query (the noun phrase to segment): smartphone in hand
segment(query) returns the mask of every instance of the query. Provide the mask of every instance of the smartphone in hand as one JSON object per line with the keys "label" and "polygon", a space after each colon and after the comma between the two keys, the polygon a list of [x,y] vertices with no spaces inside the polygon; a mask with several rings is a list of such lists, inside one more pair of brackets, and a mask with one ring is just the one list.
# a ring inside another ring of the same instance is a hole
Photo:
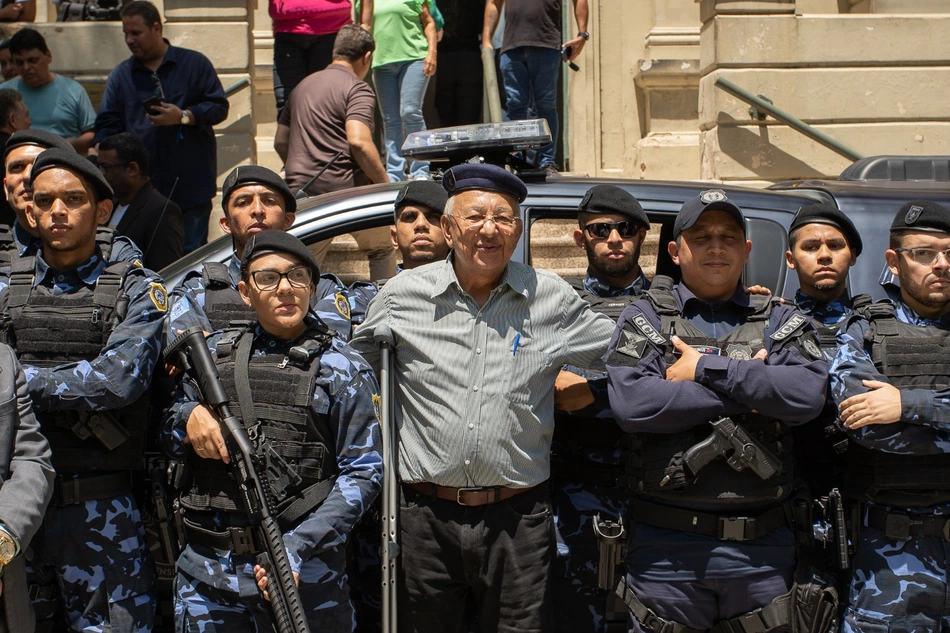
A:
{"label": "smartphone in hand", "polygon": [[570,45],[562,47],[561,52],[563,61],[568,64],[569,68],[574,71],[579,71],[581,68],[570,59],[572,54],[572,48]]}
{"label": "smartphone in hand", "polygon": [[163,102],[159,97],[153,96],[143,102],[145,109],[147,114],[156,115],[160,113],[157,109]]}

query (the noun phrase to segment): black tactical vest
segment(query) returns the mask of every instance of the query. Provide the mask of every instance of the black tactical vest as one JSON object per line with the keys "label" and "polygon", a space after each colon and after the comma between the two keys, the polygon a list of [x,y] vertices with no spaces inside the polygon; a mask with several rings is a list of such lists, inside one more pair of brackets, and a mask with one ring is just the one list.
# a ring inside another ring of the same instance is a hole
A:
{"label": "black tactical vest", "polygon": [[[582,452],[586,449],[605,451],[619,449],[621,440],[625,434],[612,420],[577,414],[572,415],[556,410],[552,462],[552,476],[559,481],[576,481],[593,485],[613,485],[609,480],[620,473],[608,473],[609,466],[598,464],[595,471],[590,469],[589,460],[578,454],[574,448]],[[616,322],[625,308],[640,295],[627,295],[604,298],[588,291],[580,278],[566,279],[582,299],[588,302],[595,313],[605,314]]]}
{"label": "black tactical vest", "polygon": [[[732,469],[724,459],[716,459],[703,468],[692,481],[677,489],[670,485],[660,486],[672,465],[680,463],[683,452],[710,436],[711,427],[701,425],[682,433],[672,434],[640,433],[626,441],[629,447],[625,462],[628,484],[640,496],[657,500],[668,505],[701,510],[728,511],[768,507],[786,499],[792,493],[794,473],[791,436],[788,428],[781,420],[754,413],[731,418],[765,446],[781,461],[783,471],[764,481],[749,469],[739,472]],[[737,359],[748,359],[767,346],[765,332],[773,307],[779,301],[769,297],[754,295],[750,298],[755,310],[744,323],[719,339],[711,339],[684,319],[672,290],[672,279],[658,275],[643,297],[648,298],[661,321],[660,332],[668,333],[672,324],[677,336],[688,345],[721,349],[721,353]],[[673,346],[665,336],[659,335],[663,340],[661,347],[667,364],[672,365],[676,360]],[[781,338],[794,334],[794,330]],[[773,339],[781,334],[776,332]]]}
{"label": "black tactical vest", "polygon": [[[950,384],[950,332],[937,327],[908,324],[897,319],[894,306],[886,301],[862,307],[855,311],[869,320],[869,326],[865,334],[865,345],[870,347],[873,364],[894,386],[921,389],[946,389]],[[950,454],[902,455],[867,449],[852,441],[848,450],[847,491],[849,495],[882,504],[903,507],[923,507],[950,502]]]}
{"label": "black tactical vest", "polygon": [[[34,287],[34,256],[15,259],[12,265],[3,333],[4,342],[14,346],[22,363],[43,367],[52,367],[73,362],[94,360],[106,345],[113,330],[125,317],[130,299],[122,290],[124,278],[131,265],[123,261],[109,264],[99,277],[93,290],[84,287],[78,291],[67,295],[52,295],[47,287]],[[58,472],[80,472],[92,469],[107,470],[122,470],[142,468],[148,410],[148,398],[144,396],[134,403],[115,411],[80,411],[70,410],[35,412],[53,452],[53,465]]]}
{"label": "black tactical vest", "polygon": [[[14,260],[19,259],[18,247],[13,234],[13,227],[5,225],[0,225],[0,267],[7,266],[11,264]],[[98,226],[96,234],[96,243],[99,248],[102,257],[105,261],[109,261],[112,252],[113,240],[115,233],[114,228],[106,226]]]}
{"label": "black tactical vest", "polygon": [[205,312],[214,330],[226,330],[233,321],[256,321],[256,315],[253,309],[244,303],[239,292],[232,285],[227,265],[217,262],[204,262],[203,267],[203,278],[205,289]]}
{"label": "black tactical vest", "polygon": [[[285,488],[281,498],[268,499],[269,506],[283,530],[289,529],[321,503],[328,494],[338,471],[334,438],[327,419],[331,400],[324,389],[315,386],[321,371],[320,355],[330,344],[330,335],[321,324],[312,328],[301,344],[294,348],[302,350],[302,354],[293,357],[277,354],[250,357],[248,375],[256,422],[249,425],[243,419],[235,377],[235,363],[239,359],[238,348],[242,339],[254,335],[243,330],[228,330],[216,346],[216,365],[230,400],[232,411],[242,420],[259,456],[258,473],[270,478],[272,470],[264,467],[269,447],[301,478],[297,484]],[[242,494],[224,462],[192,456],[189,460],[192,479],[188,492],[181,497],[181,505],[188,511],[243,512]],[[311,403],[316,400],[322,412],[315,414]]]}

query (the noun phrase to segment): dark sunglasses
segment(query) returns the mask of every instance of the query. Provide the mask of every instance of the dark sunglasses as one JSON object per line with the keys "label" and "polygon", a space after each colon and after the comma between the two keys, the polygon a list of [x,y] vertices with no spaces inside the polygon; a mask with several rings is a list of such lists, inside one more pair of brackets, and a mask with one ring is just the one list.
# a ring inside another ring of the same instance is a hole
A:
{"label": "dark sunglasses", "polygon": [[612,231],[616,228],[621,238],[625,239],[633,237],[638,232],[638,225],[629,221],[622,221],[618,222],[595,222],[587,224],[584,228],[593,238],[604,239],[608,238]]}

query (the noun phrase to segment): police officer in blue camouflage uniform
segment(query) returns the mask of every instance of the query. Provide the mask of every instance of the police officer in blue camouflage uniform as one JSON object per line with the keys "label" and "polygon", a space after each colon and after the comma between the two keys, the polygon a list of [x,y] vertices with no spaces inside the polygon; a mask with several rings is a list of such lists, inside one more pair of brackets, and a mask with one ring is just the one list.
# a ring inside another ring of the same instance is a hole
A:
{"label": "police officer in blue camouflage uniform", "polygon": [[849,597],[842,632],[914,631],[918,633],[950,630],[950,588],[948,584],[950,527],[950,373],[950,285],[950,211],[937,203],[920,200],[909,202],[899,209],[890,228],[890,244],[885,256],[890,271],[899,279],[900,289],[888,288],[889,299],[856,311],[840,341],[840,347],[831,369],[831,388],[839,409],[840,423],[851,441],[847,453],[847,493],[861,505],[852,529],[859,531]]}
{"label": "police officer in blue camouflage uniform", "polygon": [[131,492],[131,471],[142,467],[147,411],[145,393],[158,357],[167,300],[160,278],[151,271],[122,262],[104,262],[96,241],[96,227],[111,215],[113,192],[96,166],[70,149],[53,148],[37,156],[31,174],[33,201],[27,220],[43,242],[36,256],[17,259],[0,286],[0,308],[3,312],[4,338],[16,348],[27,377],[30,394],[44,434],[49,440],[57,473],[53,497],[42,527],[33,542],[29,570],[40,629],[108,632],[151,631],[154,614],[154,567],[145,545],[139,511]]}
{"label": "police officer in blue camouflage uniform", "polygon": [[[822,351],[830,364],[837,352],[837,336],[851,314],[853,304],[863,305],[871,301],[868,295],[850,296],[847,284],[849,270],[855,263],[863,248],[862,240],[852,221],[831,202],[821,202],[801,207],[791,222],[788,239],[789,249],[785,255],[787,266],[797,273],[800,288],[795,295],[795,303],[803,313],[813,318]],[[820,497],[839,485],[843,466],[842,454],[847,445],[846,437],[835,427],[836,408],[829,392],[828,404],[817,421],[794,428],[795,452],[799,472],[809,485],[813,496]]]}
{"label": "police officer in blue camouflage uniform", "polygon": [[[32,190],[29,185],[32,165],[38,155],[43,151],[54,147],[69,150],[74,149],[61,136],[46,131],[35,129],[19,130],[9,137],[4,147],[4,183],[6,195],[18,218],[11,227],[0,226],[0,263],[8,264],[16,257],[35,255],[41,244],[39,237],[29,226],[26,219],[27,209],[32,200]],[[97,233],[97,241],[104,259],[111,262],[122,261],[140,265],[142,258],[141,250],[130,240],[123,236],[116,236],[112,228],[101,226]]]}
{"label": "police officer in blue camouflage uniform", "polygon": [[[225,263],[205,262],[202,269],[188,274],[171,293],[169,317],[166,326],[166,342],[173,340],[180,332],[199,324],[207,333],[226,328],[231,321],[253,319],[253,312],[242,302],[237,290],[240,277],[240,263],[244,248],[252,235],[263,230],[289,230],[295,219],[296,201],[289,188],[280,176],[267,168],[251,165],[237,167],[227,177],[222,188],[222,205],[224,213],[220,221],[223,231],[233,237],[234,253]],[[324,275],[319,279],[314,308],[318,316],[346,341],[351,333],[351,307],[345,285],[333,275]]]}
{"label": "police officer in blue camouflage uniform", "polygon": [[[559,392],[556,398],[555,427],[552,448],[552,497],[558,533],[558,563],[555,568],[554,590],[558,613],[555,630],[568,632],[587,631],[603,632],[613,628],[626,629],[626,605],[613,598],[613,593],[598,588],[599,552],[592,522],[595,516],[616,522],[626,514],[629,492],[616,484],[622,472],[621,441],[623,434],[614,421],[607,397],[607,381],[605,372],[567,366],[558,379]],[[589,190],[578,207],[578,226],[573,235],[575,243],[585,250],[588,262],[587,275],[582,279],[568,279],[580,296],[590,303],[593,311],[607,314],[616,322],[625,308],[650,286],[639,265],[640,251],[650,225],[646,214],[634,196],[614,185],[597,185]]]}
{"label": "police officer in blue camouflage uniform", "polygon": [[[238,403],[238,363],[248,363],[247,385],[253,398],[252,413],[235,405],[259,451],[272,447],[285,463],[276,472],[295,471],[301,480],[285,488],[286,498],[271,510],[281,527],[312,631],[352,631],[355,624],[347,583],[345,547],[350,531],[378,494],[383,477],[377,412],[379,403],[378,388],[372,369],[347,344],[329,334],[324,324],[308,310],[318,274],[317,261],[299,240],[285,232],[272,230],[253,235],[243,251],[239,289],[242,297],[255,311],[258,321],[249,329],[227,330],[212,336],[209,342],[216,355],[219,374],[234,403]],[[259,591],[267,591],[267,577],[254,564],[259,545],[245,536],[248,519],[242,512],[241,494],[223,462],[229,460],[217,417],[199,399],[187,382],[165,423],[163,440],[171,455],[186,459],[190,474],[180,498],[181,522],[186,546],[177,563],[176,596],[176,631],[211,633],[272,630],[273,624],[268,606]]]}
{"label": "police officer in blue camouflage uniform", "polygon": [[[787,601],[772,602],[790,591],[796,564],[795,540],[790,524],[794,470],[788,426],[813,420],[824,405],[827,383],[827,363],[819,350],[811,320],[778,300],[746,293],[739,282],[753,244],[746,239],[742,211],[720,190],[709,190],[685,202],[675,220],[668,252],[682,273],[682,282],[674,286],[669,278],[654,277],[650,290],[623,312],[606,355],[609,401],[620,427],[632,435],[624,462],[631,492],[630,515],[633,524],[625,578],[617,587],[631,610],[630,631],[693,633],[719,625],[731,631],[774,629],[790,616]],[[752,454],[728,444],[704,463],[693,460],[691,449],[710,438],[721,439],[714,427],[727,423],[726,415],[758,444]],[[742,455],[752,460],[731,468],[725,458]],[[770,469],[762,462],[769,452]],[[740,627],[741,616],[750,628]]]}

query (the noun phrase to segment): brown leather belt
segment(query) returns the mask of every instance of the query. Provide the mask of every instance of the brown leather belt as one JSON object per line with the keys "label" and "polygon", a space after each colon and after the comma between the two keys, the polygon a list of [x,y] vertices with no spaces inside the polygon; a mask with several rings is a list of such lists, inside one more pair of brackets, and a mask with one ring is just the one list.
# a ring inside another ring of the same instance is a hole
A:
{"label": "brown leather belt", "polygon": [[402,483],[404,487],[426,496],[454,502],[464,506],[480,506],[500,502],[538,487],[534,486],[526,488],[492,487],[477,487],[457,488],[441,486],[426,482]]}

